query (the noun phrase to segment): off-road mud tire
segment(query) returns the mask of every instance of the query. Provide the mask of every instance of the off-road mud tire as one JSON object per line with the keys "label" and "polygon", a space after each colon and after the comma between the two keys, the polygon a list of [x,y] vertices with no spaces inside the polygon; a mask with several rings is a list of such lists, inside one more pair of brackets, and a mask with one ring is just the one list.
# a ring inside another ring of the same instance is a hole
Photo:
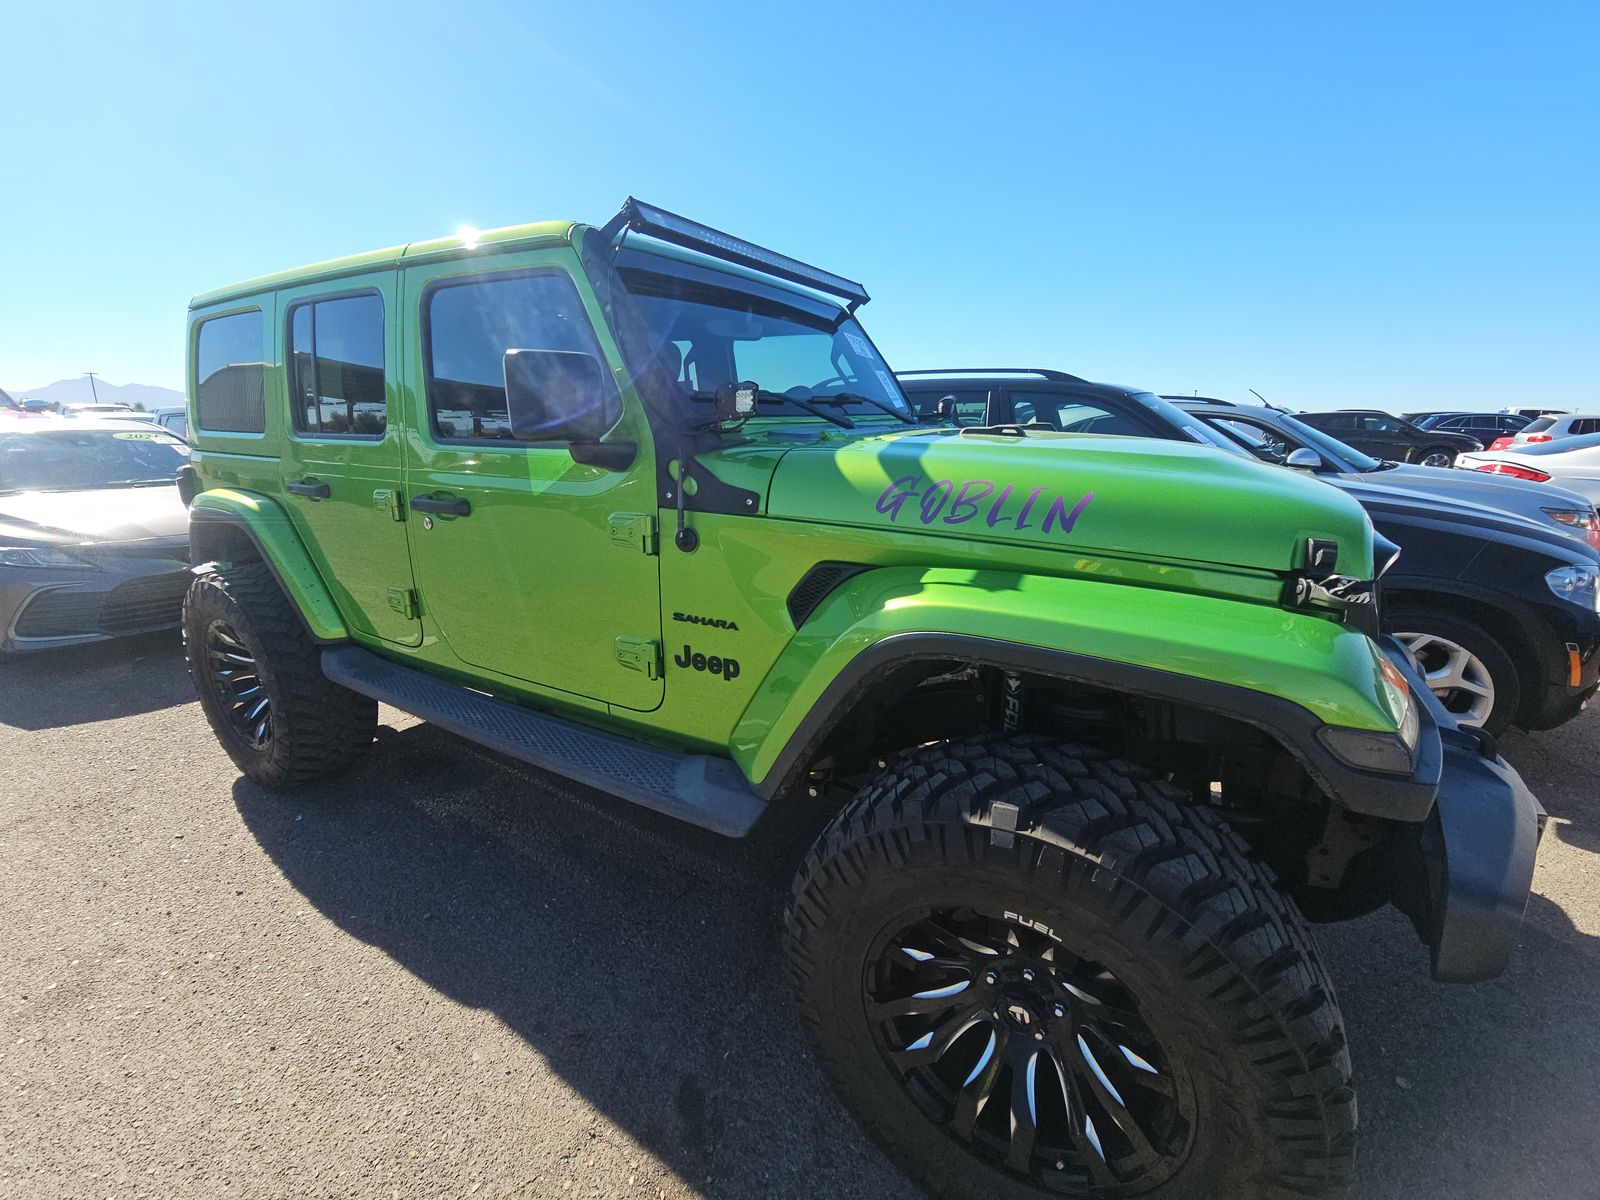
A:
{"label": "off-road mud tire", "polygon": [[1196,1200],[1329,1197],[1344,1193],[1353,1163],[1356,1109],[1342,1019],[1308,926],[1265,868],[1251,860],[1241,839],[1211,812],[1189,804],[1175,787],[1091,749],[1034,737],[938,744],[905,754],[863,789],[820,836],[796,875],[786,916],[789,960],[799,1014],[828,1080],[865,1129],[903,1169],[938,1197],[1030,1198],[1059,1193],[983,1154],[928,1117],[890,1064],[868,1007],[873,951],[894,923],[928,906],[986,904],[1008,916],[1024,912],[1076,955],[1091,956],[1122,978],[1190,1093],[1192,1120],[1181,1162],[1148,1188],[1089,1182],[1077,1195]]}
{"label": "off-road mud tire", "polygon": [[[183,632],[189,671],[208,721],[237,767],[254,782],[276,790],[306,784],[344,770],[371,744],[376,730],[377,702],[329,682],[321,669],[319,652],[270,570],[259,562],[221,568],[196,575],[186,595],[183,613]],[[242,643],[253,662],[270,719],[269,737],[259,743],[233,714],[233,699],[214,669],[206,640],[221,631]]]}

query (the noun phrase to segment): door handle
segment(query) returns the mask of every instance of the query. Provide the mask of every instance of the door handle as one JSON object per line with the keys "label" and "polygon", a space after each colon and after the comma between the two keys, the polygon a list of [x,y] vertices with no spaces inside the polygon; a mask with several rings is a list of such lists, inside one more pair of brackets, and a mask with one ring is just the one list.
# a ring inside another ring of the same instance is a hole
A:
{"label": "door handle", "polygon": [[425,496],[411,498],[410,507],[414,510],[426,513],[436,513],[464,517],[471,513],[471,504],[466,498],[460,497],[437,498]]}
{"label": "door handle", "polygon": [[308,479],[287,483],[286,488],[290,493],[315,499],[326,499],[332,494],[328,483]]}

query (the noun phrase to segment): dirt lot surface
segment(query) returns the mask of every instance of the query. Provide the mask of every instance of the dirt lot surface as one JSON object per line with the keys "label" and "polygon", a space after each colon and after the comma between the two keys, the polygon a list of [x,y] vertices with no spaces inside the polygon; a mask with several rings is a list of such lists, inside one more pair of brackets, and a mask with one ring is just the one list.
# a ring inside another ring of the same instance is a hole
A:
{"label": "dirt lot surface", "polygon": [[[894,1198],[914,1195],[825,1092],[791,1021],[776,954],[774,885],[748,848],[670,824],[502,762],[388,709],[369,760],[339,782],[286,797],[243,783],[202,720],[173,638],[158,638],[0,665],[0,1194],[6,1197],[547,1196]],[[1409,926],[1392,911],[1322,932],[1358,1062],[1363,1142],[1356,1195],[1362,1199],[1600,1197],[1600,720],[1593,712],[1552,734],[1507,737],[1504,749],[1553,814],[1517,959],[1503,980],[1466,989],[1433,985]]]}

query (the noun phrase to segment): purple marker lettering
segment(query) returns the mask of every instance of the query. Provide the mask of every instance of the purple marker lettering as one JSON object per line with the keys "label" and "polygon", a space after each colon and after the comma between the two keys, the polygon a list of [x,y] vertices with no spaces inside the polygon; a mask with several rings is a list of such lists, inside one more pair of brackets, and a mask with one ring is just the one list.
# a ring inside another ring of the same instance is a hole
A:
{"label": "purple marker lettering", "polygon": [[[959,524],[968,521],[977,514],[980,501],[992,493],[993,487],[992,482],[980,480],[965,482],[954,497],[944,522],[948,524]],[[975,489],[982,489],[972,495]]]}
{"label": "purple marker lettering", "polygon": [[916,493],[920,476],[912,475],[897,479],[881,494],[876,506],[877,512],[888,514],[892,521],[897,519],[900,509],[907,500]]}
{"label": "purple marker lettering", "polygon": [[986,517],[987,524],[991,529],[1000,522],[1003,507],[1009,498],[1012,491],[1012,485],[1007,484],[999,492]]}
{"label": "purple marker lettering", "polygon": [[1043,487],[1034,487],[1022,507],[1015,521],[1015,529],[1020,530],[1027,528],[1027,518],[1033,505],[1042,491]]}
{"label": "purple marker lettering", "polygon": [[945,503],[949,498],[953,486],[951,480],[941,480],[932,484],[924,494],[921,503],[921,519],[924,524],[930,524],[937,518]]}
{"label": "purple marker lettering", "polygon": [[1050,533],[1053,522],[1059,523],[1063,533],[1070,532],[1075,522],[1093,498],[1093,492],[1087,492],[1070,511],[1066,510],[1063,498],[1058,496],[1052,504],[1045,517],[1042,529],[1043,533]]}

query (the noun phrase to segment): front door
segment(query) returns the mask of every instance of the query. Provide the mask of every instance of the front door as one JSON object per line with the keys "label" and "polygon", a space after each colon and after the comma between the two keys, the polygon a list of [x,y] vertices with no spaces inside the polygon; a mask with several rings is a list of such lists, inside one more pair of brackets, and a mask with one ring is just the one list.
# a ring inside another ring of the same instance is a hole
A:
{"label": "front door", "polygon": [[353,632],[405,645],[419,644],[421,629],[400,499],[402,463],[400,428],[390,422],[399,371],[395,271],[286,292],[278,307],[278,344],[284,348],[284,370],[291,420],[282,466],[286,508],[321,569]]}
{"label": "front door", "polygon": [[408,444],[409,529],[424,613],[456,660],[522,681],[636,710],[651,710],[661,703],[659,569],[654,536],[655,489],[653,453],[642,413],[630,410],[622,417],[639,449],[631,464],[618,470],[575,463],[566,443],[518,441],[511,436],[504,383],[504,355],[511,348],[572,351],[599,356],[612,377],[609,343],[582,296],[570,250],[504,256],[487,272],[482,262],[409,267],[404,273],[405,308],[417,333],[407,344],[407,396],[416,429]]}
{"label": "front door", "polygon": [[1376,458],[1401,462],[1408,461],[1414,448],[1414,435],[1409,434],[1398,420],[1389,417],[1364,415],[1359,418],[1361,441],[1351,443],[1367,454]]}

